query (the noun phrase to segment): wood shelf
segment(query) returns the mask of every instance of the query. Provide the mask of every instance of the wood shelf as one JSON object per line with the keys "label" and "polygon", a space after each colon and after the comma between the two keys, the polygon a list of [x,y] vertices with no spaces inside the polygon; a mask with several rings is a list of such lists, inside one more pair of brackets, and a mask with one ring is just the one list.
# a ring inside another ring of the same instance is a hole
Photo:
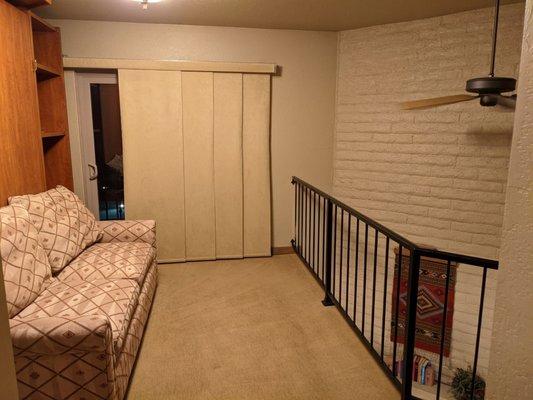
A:
{"label": "wood shelf", "polygon": [[52,132],[48,131],[42,131],[41,133],[41,137],[44,139],[47,138],[56,138],[63,137],[67,134],[63,131]]}
{"label": "wood shelf", "polygon": [[57,29],[42,18],[32,12],[29,12],[30,18],[31,16],[32,31],[45,32],[57,32]]}
{"label": "wood shelf", "polygon": [[18,7],[22,7],[30,9],[33,8],[52,4],[52,0],[9,0],[10,3]]}
{"label": "wood shelf", "polygon": [[39,63],[37,63],[36,66],[36,73],[37,81],[41,81],[61,76],[61,72],[59,71],[54,70],[54,69]]}

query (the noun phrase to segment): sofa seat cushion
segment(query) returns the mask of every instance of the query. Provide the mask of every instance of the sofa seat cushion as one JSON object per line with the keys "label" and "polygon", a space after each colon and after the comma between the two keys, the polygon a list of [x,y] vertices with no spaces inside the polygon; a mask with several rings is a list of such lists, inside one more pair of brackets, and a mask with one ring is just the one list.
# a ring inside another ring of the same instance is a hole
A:
{"label": "sofa seat cushion", "polygon": [[102,234],[93,215],[74,193],[62,186],[57,186],[56,188],[37,194],[9,197],[9,203],[20,205],[27,209],[35,226],[39,233],[40,240],[47,253],[53,273],[57,273],[86,248],[100,239]]}
{"label": "sofa seat cushion", "polygon": [[92,281],[100,279],[133,279],[140,285],[142,284],[149,268],[155,258],[155,250],[149,243],[135,242],[114,242],[110,243],[98,243],[90,247],[68,265],[58,276],[61,281],[74,280],[79,280]]}
{"label": "sofa seat cushion", "polygon": [[46,287],[51,276],[51,268],[46,253],[39,240],[37,229],[33,225],[30,220],[30,216],[27,210],[20,206],[13,205],[0,208],[0,251],[5,289],[8,314],[10,319],[31,303]]}
{"label": "sofa seat cushion", "polygon": [[15,318],[26,319],[32,318],[57,317],[74,319],[81,316],[98,315],[107,317],[110,321],[115,351],[115,356],[120,353],[127,333],[132,316],[136,308],[140,292],[140,286],[133,279],[112,280],[102,279],[91,282],[77,280],[65,282],[55,279],[53,283],[39,295],[35,301],[19,313]]}

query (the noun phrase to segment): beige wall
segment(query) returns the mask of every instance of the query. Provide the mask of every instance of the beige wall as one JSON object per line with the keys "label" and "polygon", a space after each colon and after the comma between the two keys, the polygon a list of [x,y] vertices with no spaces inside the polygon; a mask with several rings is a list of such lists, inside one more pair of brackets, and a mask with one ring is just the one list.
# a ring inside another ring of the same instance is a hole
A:
{"label": "beige wall", "polygon": [[[418,111],[401,111],[397,105],[401,101],[463,93],[466,79],[488,75],[491,41],[492,8],[440,17],[340,32],[339,37],[333,191],[343,201],[417,242],[433,245],[442,249],[493,258],[498,257],[505,199],[505,190],[512,136],[513,114],[492,108],[482,108],[477,101]],[[451,359],[445,361],[444,380],[449,381],[453,368],[472,364],[476,330],[481,278],[481,270],[460,265],[457,277]],[[524,4],[502,6],[498,46],[497,75],[517,77],[519,68]],[[487,377],[497,273],[489,272],[478,372]],[[376,309],[382,309],[378,300]]]}
{"label": "beige wall", "polygon": [[533,184],[533,111],[531,106],[533,102],[533,0],[528,0],[526,8],[525,26],[520,69],[520,81],[518,89],[518,102],[516,112],[507,188],[500,258],[500,270],[498,274],[498,286],[496,294],[495,317],[489,380],[490,399],[529,399],[533,398],[533,320],[531,313],[533,306]]}
{"label": "beige wall", "polygon": [[[334,165],[334,192],[350,203],[417,241],[431,243],[444,249],[463,251],[487,257],[496,257],[499,244],[514,114],[491,108],[482,108],[477,101],[418,111],[399,111],[398,101],[463,93],[466,79],[487,75],[489,69],[491,8],[441,17],[341,32],[339,42],[338,91],[336,111],[336,131]],[[496,74],[516,77],[518,73],[524,4],[502,6],[498,46]]]}
{"label": "beige wall", "polygon": [[276,63],[282,67],[282,74],[272,78],[272,109],[271,132],[273,215],[273,246],[287,246],[292,237],[293,223],[292,213],[294,200],[290,179],[294,174],[328,190],[331,186],[332,152],[334,121],[336,56],[337,33],[321,32],[210,27],[60,20],[52,20],[53,24],[62,28],[63,53],[70,57],[131,58],[142,59],[177,59]]}

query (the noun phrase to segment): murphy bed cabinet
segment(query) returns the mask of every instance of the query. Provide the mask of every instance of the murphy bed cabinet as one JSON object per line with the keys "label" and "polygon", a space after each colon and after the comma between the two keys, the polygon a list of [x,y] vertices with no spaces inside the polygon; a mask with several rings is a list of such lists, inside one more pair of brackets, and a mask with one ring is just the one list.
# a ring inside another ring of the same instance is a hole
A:
{"label": "murphy bed cabinet", "polygon": [[0,132],[0,206],[5,205],[9,196],[20,194],[35,193],[61,185],[73,190],[73,184],[62,59],[60,31],[31,12],[29,8],[50,4],[52,0],[0,0]]}

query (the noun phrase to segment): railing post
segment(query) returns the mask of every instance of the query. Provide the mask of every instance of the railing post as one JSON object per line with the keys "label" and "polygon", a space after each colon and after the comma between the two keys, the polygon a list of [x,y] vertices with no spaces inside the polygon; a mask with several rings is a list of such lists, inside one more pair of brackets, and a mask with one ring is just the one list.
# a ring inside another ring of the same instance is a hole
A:
{"label": "railing post", "polygon": [[294,176],[293,176],[291,180],[291,183],[294,188],[294,194],[295,198],[294,207],[294,235],[290,242],[296,253],[297,251],[297,240],[298,218],[298,201],[297,203],[298,197],[297,192],[298,188],[295,181]]}
{"label": "railing post", "polygon": [[[420,258],[420,254],[417,249],[411,249],[410,254],[410,259],[408,283],[407,294],[407,305],[406,328],[404,334],[405,339],[403,357],[404,367],[403,369],[404,373],[402,382],[401,395],[402,400],[412,400],[412,386],[413,364],[415,347],[416,335],[417,303],[419,278]],[[402,267],[400,259],[400,268]]]}
{"label": "railing post", "polygon": [[332,291],[332,267],[331,263],[332,257],[332,242],[333,220],[333,206],[332,202],[328,198],[327,203],[327,211],[326,209],[327,217],[326,236],[325,265],[325,273],[324,282],[325,296],[322,302],[323,306],[331,306],[335,304],[331,301]]}

